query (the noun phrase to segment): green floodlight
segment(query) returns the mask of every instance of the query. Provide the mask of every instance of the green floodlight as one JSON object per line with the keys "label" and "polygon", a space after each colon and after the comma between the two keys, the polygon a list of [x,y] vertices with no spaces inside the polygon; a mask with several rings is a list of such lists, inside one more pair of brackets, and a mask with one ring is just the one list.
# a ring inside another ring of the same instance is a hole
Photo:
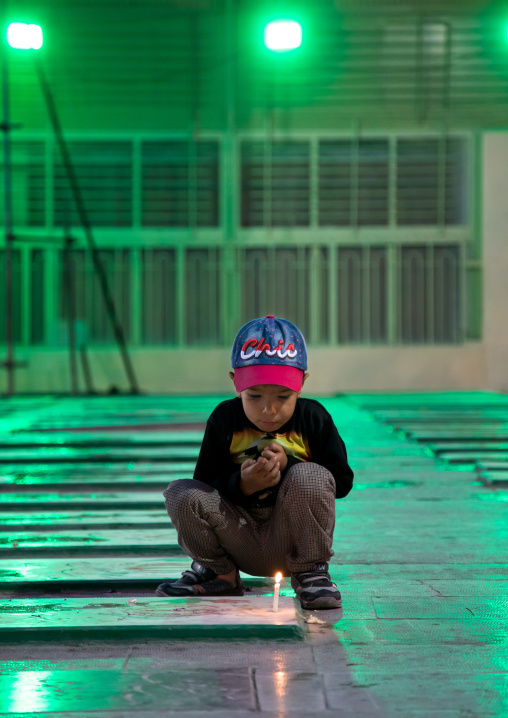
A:
{"label": "green floodlight", "polygon": [[37,50],[41,48],[43,44],[43,38],[42,29],[39,25],[15,22],[9,25],[7,31],[7,39],[8,43],[12,48],[21,49],[32,49]]}
{"label": "green floodlight", "polygon": [[276,20],[266,25],[264,32],[264,39],[266,47],[272,51],[283,52],[289,51],[300,47],[302,40],[302,27],[298,22],[291,20]]}

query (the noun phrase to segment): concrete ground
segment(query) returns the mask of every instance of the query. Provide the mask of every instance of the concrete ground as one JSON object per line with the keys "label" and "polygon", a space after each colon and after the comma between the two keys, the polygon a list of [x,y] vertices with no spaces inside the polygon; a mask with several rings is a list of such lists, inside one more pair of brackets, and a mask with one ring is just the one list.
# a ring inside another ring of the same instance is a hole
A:
{"label": "concrete ground", "polygon": [[[343,609],[339,612],[298,612],[303,635],[277,639],[264,632],[244,638],[234,633],[173,639],[162,635],[131,639],[111,634],[69,641],[61,636],[39,640],[35,634],[3,637],[0,647],[0,715],[124,718],[168,716],[245,718],[249,716],[353,716],[360,718],[401,716],[490,718],[508,716],[508,488],[483,484],[471,465],[452,468],[430,455],[423,445],[408,441],[372,417],[365,396],[322,400],[332,414],[344,440],[356,475],[352,493],[337,503],[337,519],[331,572],[343,595]],[[16,594],[5,583],[2,590],[4,616],[9,596],[53,596],[52,588],[37,586]],[[111,595],[110,588],[83,588],[64,586],[58,595]],[[148,596],[153,588],[148,580],[136,587],[120,586],[115,596]],[[29,569],[30,555],[14,559],[10,553],[1,563]],[[150,561],[149,550],[135,556],[140,577]],[[269,586],[253,582],[251,595],[269,593]],[[112,572],[121,554],[110,556]],[[292,595],[286,581],[282,594]]]}

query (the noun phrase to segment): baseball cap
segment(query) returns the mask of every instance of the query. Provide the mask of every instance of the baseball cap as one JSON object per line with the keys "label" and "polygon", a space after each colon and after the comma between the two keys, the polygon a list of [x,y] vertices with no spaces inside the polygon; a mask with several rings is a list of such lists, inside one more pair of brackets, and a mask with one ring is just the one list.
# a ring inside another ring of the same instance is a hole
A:
{"label": "baseball cap", "polygon": [[307,354],[305,340],[301,331],[291,321],[271,315],[251,320],[241,327],[236,336],[232,347],[231,363],[234,370],[234,383],[237,391],[241,392],[251,386],[266,384],[275,384],[287,387],[295,391],[301,391],[304,373],[307,368]]}

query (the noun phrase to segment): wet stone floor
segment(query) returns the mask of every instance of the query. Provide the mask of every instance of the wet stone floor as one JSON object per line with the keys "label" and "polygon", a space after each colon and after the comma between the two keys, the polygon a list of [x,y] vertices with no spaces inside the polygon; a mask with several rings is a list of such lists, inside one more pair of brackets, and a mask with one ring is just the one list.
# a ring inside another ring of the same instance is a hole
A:
{"label": "wet stone floor", "polygon": [[302,612],[286,579],[282,583],[280,612],[272,613],[272,580],[245,576],[246,597],[206,602],[156,599],[154,589],[162,580],[178,576],[188,564],[164,510],[161,492],[169,481],[191,474],[206,416],[223,397],[120,397],[57,400],[53,397],[4,400],[0,417],[0,716],[55,716],[97,718],[185,717],[310,716],[489,718],[508,716],[508,485],[508,461],[503,453],[507,440],[508,398],[495,394],[354,395],[323,399],[346,443],[356,478],[352,493],[336,503],[337,517],[331,573],[343,595],[342,611]]}

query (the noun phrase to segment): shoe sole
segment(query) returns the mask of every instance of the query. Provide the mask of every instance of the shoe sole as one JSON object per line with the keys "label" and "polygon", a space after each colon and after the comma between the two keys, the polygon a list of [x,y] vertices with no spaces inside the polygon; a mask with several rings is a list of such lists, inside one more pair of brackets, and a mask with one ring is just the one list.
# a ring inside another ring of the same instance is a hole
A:
{"label": "shoe sole", "polygon": [[303,609],[307,610],[324,609],[338,609],[342,607],[342,600],[331,597],[322,597],[316,599],[313,601],[307,601],[305,602],[301,601],[301,605]]}

